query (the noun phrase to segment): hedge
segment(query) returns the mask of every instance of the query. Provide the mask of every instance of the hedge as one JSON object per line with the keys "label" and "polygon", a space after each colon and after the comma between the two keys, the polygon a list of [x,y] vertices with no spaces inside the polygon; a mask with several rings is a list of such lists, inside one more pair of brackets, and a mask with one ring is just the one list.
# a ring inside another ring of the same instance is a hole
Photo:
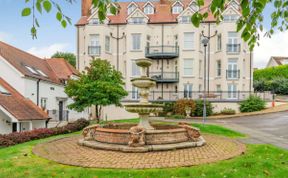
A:
{"label": "hedge", "polygon": [[65,134],[74,132],[79,131],[88,126],[90,122],[84,119],[80,119],[75,122],[62,127],[52,128],[47,128],[35,129],[30,131],[20,132],[14,132],[9,134],[1,135],[0,133],[0,147],[6,147],[34,140],[45,138],[56,135]]}

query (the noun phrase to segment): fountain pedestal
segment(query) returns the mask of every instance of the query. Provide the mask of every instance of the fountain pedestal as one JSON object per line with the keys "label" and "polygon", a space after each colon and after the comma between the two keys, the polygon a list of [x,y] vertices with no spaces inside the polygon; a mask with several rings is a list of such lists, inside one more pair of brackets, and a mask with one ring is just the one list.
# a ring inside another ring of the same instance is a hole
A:
{"label": "fountain pedestal", "polygon": [[139,114],[140,122],[139,120],[138,126],[143,128],[147,130],[154,130],[154,128],[150,125],[149,120],[149,114]]}

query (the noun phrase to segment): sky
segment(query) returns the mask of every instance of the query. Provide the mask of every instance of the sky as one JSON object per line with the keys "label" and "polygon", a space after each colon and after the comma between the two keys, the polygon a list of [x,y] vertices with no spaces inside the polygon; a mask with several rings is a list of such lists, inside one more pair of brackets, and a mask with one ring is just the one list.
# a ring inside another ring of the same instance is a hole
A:
{"label": "sky", "polygon": [[[21,12],[24,7],[26,7],[25,0],[0,0],[0,40],[40,57],[49,57],[57,51],[66,51],[75,53],[76,45],[76,28],[74,25],[80,17],[81,13],[81,0],[77,0],[73,5],[67,3],[62,0],[57,0],[62,7],[64,14],[72,18],[72,25],[68,25],[64,30],[55,17],[55,11],[48,14],[44,12],[42,15],[38,15],[38,19],[41,27],[38,30],[38,39],[33,40],[30,34],[30,30],[32,23],[32,17],[21,17]],[[264,33],[262,33],[260,41],[260,46],[255,47],[254,54],[254,67],[262,68],[266,66],[270,56],[288,56],[288,52],[287,48],[288,44],[288,31],[284,32],[276,32],[271,39],[262,37]],[[269,21],[269,16],[271,13],[271,6],[268,6],[264,12],[264,27],[268,28]]]}

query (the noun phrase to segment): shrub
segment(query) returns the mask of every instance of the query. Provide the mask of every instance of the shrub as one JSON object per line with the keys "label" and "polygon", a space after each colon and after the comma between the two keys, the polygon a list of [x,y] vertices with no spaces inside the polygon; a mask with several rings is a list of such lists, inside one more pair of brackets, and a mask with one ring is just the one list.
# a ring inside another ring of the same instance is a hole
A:
{"label": "shrub", "polygon": [[74,132],[81,130],[87,126],[89,125],[89,121],[88,121],[84,119],[79,119],[73,123],[69,123],[68,125],[62,127],[56,128],[50,128],[52,129],[46,128],[37,129],[30,131],[20,132],[16,132],[4,135],[0,135],[0,146],[4,147],[11,146],[13,145],[22,143],[33,140],[40,139],[55,135],[64,134]]}
{"label": "shrub", "polygon": [[265,101],[263,100],[259,97],[254,95],[250,95],[247,99],[242,101],[241,103],[240,101],[240,111],[243,112],[250,112],[259,111],[265,108]]}
{"label": "shrub", "polygon": [[172,115],[170,116],[169,117],[169,118],[178,119],[183,119],[187,118],[183,115]]}
{"label": "shrub", "polygon": [[158,112],[158,116],[163,117],[167,116],[168,112],[169,113],[173,114],[174,110],[175,101],[174,103],[174,101],[172,102],[153,102],[156,104],[163,104],[163,111],[159,113]]}
{"label": "shrub", "polygon": [[[194,114],[194,116],[203,116],[203,107],[204,103],[203,105],[203,100],[196,100],[195,102],[196,104],[196,108]],[[210,102],[206,100],[206,115],[209,116],[213,114],[213,108],[211,102]]]}
{"label": "shrub", "polygon": [[230,108],[224,108],[220,113],[224,115],[232,115],[236,114],[236,111]]}
{"label": "shrub", "polygon": [[194,101],[190,99],[181,99],[177,100],[174,106],[174,113],[177,115],[184,115],[184,116],[186,115],[185,108],[190,107],[191,109],[191,114],[189,115],[193,116],[196,108],[196,105]]}

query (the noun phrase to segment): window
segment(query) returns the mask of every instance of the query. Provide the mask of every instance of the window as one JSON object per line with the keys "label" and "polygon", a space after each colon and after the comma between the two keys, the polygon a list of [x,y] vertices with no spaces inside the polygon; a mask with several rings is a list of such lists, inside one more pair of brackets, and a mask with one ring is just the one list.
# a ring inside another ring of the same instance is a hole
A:
{"label": "window", "polygon": [[195,3],[197,2],[193,2],[190,4],[190,8],[195,12],[199,10],[199,6]]}
{"label": "window", "polygon": [[46,110],[47,106],[47,98],[41,98],[40,102],[41,104],[41,108],[44,110]]}
{"label": "window", "polygon": [[202,86],[203,85],[199,84],[199,91],[198,89],[199,92],[202,91]]}
{"label": "window", "polygon": [[222,90],[221,89],[221,85],[217,84],[219,85],[216,85],[216,90],[217,92],[221,92]]}
{"label": "window", "polygon": [[192,32],[185,32],[184,35],[184,49],[186,49],[190,50],[194,48],[194,33]]}
{"label": "window", "polygon": [[188,16],[182,16],[180,19],[180,23],[190,23],[191,22],[190,18],[192,17]]}
{"label": "window", "polygon": [[193,59],[184,59],[184,75],[187,76],[192,76],[193,74]]}
{"label": "window", "polygon": [[101,50],[100,46],[99,35],[97,34],[94,34],[90,35],[90,45],[88,49],[88,54],[91,55],[100,55],[100,48]]}
{"label": "window", "polygon": [[38,69],[37,68],[37,72],[43,76],[46,77],[48,77],[44,72]]}
{"label": "window", "polygon": [[132,99],[136,100],[139,99],[139,95],[138,88],[133,86],[132,87]]}
{"label": "window", "polygon": [[235,22],[239,19],[239,15],[233,14],[231,15],[223,15],[223,21],[226,22]]}
{"label": "window", "polygon": [[243,59],[243,63],[242,66],[243,64],[242,69],[243,76],[245,79],[246,71],[246,64],[245,59]]}
{"label": "window", "polygon": [[202,60],[199,60],[199,69],[198,67],[199,71],[199,77],[202,77],[202,67],[205,67],[203,66],[202,65]]}
{"label": "window", "polygon": [[98,18],[92,18],[91,20],[90,18],[89,24],[96,25],[96,24],[100,24],[100,22]]}
{"label": "window", "polygon": [[227,48],[227,52],[240,52],[240,45],[238,43],[238,36],[237,32],[228,32],[228,41]]}
{"label": "window", "polygon": [[217,37],[217,51],[221,51],[222,47],[222,38],[221,34],[218,34]]}
{"label": "window", "polygon": [[128,15],[132,13],[136,8],[137,7],[133,4],[131,4],[128,8]]}
{"label": "window", "polygon": [[34,68],[27,66],[25,66],[32,74],[39,75],[39,74]]}
{"label": "window", "polygon": [[132,61],[132,76],[140,76],[140,67],[136,65],[136,62],[134,61]]}
{"label": "window", "polygon": [[237,59],[228,59],[228,63],[227,78],[230,79],[237,79],[238,77],[238,72]]}
{"label": "window", "polygon": [[183,10],[183,6],[178,2],[173,6],[172,11],[172,13],[175,14],[180,14]]}
{"label": "window", "polygon": [[105,50],[106,52],[110,52],[110,46],[111,42],[110,41],[110,37],[109,36],[105,36]]}
{"label": "window", "polygon": [[193,85],[191,84],[184,84],[184,98],[192,98],[192,91]]}
{"label": "window", "polygon": [[230,3],[230,7],[231,6],[237,10],[239,10],[239,6],[235,1],[231,1]]}
{"label": "window", "polygon": [[140,39],[141,41],[141,34],[132,34],[132,50],[140,50],[140,46],[141,42]]}
{"label": "window", "polygon": [[129,19],[129,23],[134,24],[143,24],[144,22],[144,17],[134,17]]}
{"label": "window", "polygon": [[228,98],[231,99],[236,99],[237,97],[237,85],[235,84],[228,84]]}
{"label": "window", "polygon": [[221,62],[219,59],[216,63],[216,76],[220,77],[221,75]]}
{"label": "window", "polygon": [[147,14],[154,14],[154,9],[151,4],[147,4],[144,9],[144,13]]}

